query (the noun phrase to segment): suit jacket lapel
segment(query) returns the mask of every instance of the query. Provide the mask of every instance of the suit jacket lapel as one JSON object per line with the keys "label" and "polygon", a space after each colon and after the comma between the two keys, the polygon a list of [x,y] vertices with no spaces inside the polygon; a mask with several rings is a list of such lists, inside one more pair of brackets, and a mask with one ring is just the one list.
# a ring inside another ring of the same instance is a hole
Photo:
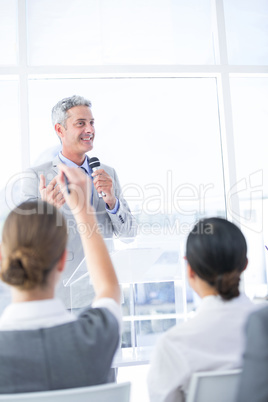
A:
{"label": "suit jacket lapel", "polygon": [[53,163],[53,171],[57,174],[59,173],[58,166],[61,162],[62,164],[62,162],[59,157],[58,155],[54,158]]}
{"label": "suit jacket lapel", "polygon": [[93,187],[93,206],[96,211],[99,203],[100,198],[93,184],[94,189]]}

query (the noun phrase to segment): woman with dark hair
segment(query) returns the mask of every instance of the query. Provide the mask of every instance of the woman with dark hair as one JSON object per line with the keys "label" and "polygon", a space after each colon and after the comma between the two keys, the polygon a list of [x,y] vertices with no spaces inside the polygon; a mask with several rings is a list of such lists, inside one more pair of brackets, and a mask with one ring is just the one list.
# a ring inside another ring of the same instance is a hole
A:
{"label": "woman with dark hair", "polygon": [[[0,393],[9,393],[54,390],[100,384],[107,382],[113,357],[118,346],[121,320],[120,301],[120,291],[116,275],[103,239],[99,232],[95,213],[89,202],[91,187],[90,179],[79,169],[71,168],[61,165],[57,184],[62,188],[66,202],[74,215],[79,227],[89,273],[95,292],[95,301],[77,317],[67,311],[61,301],[54,298],[55,289],[65,265],[67,254],[66,248],[67,232],[65,220],[59,210],[46,202],[39,201],[25,202],[11,212],[7,218],[3,229],[1,249],[1,279],[11,287],[12,302],[5,310],[0,319]],[[66,191],[63,171],[70,182],[70,195]],[[55,196],[62,197],[62,191]]]}
{"label": "woman with dark hair", "polygon": [[249,314],[254,310],[255,306],[244,294],[240,294],[239,287],[240,277],[247,264],[247,247],[245,239],[239,228],[229,221],[219,218],[209,218],[198,222],[188,236],[186,246],[187,274],[189,283],[192,288],[202,299],[194,317],[188,321],[174,327],[166,332],[159,340],[152,359],[148,379],[150,400],[154,402],[175,402],[183,401],[191,376],[195,372],[202,371],[232,369],[241,367],[244,347],[244,325]]}

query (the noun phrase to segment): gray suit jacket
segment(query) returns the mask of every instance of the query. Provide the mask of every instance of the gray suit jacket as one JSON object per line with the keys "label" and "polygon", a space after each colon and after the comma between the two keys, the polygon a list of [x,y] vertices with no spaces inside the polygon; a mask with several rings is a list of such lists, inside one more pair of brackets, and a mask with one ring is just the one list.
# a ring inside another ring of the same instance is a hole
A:
{"label": "gray suit jacket", "polygon": [[[114,187],[115,195],[119,199],[120,207],[116,214],[111,214],[106,209],[106,205],[103,199],[99,198],[98,194],[94,187],[93,194],[93,205],[96,211],[99,228],[105,238],[110,238],[114,235],[122,237],[132,237],[136,235],[136,223],[134,218],[131,213],[127,203],[121,194],[121,189],[117,175],[114,169],[108,166],[101,164],[101,168],[105,170],[112,178]],[[84,258],[83,250],[79,232],[84,228],[77,227],[75,219],[68,206],[65,203],[60,209],[64,216],[67,222],[68,232],[68,244],[67,248],[68,252],[66,266],[62,278],[63,282],[58,285],[57,296],[61,298],[68,309],[70,306],[70,288],[66,288],[62,285],[68,280]],[[58,155],[54,160],[39,166],[31,168],[26,171],[22,181],[21,190],[21,201],[34,200],[41,198],[39,190],[40,174],[44,174],[47,185],[58,173],[58,166],[61,162]]]}
{"label": "gray suit jacket", "polygon": [[108,382],[111,364],[119,342],[119,330],[117,321],[113,314],[104,308],[86,309],[75,321],[52,327],[30,330],[0,331],[0,393],[11,393],[43,391],[87,386],[100,384]]}
{"label": "gray suit jacket", "polygon": [[246,331],[247,338],[246,339],[246,345],[244,357],[244,362],[237,402],[268,402],[268,307],[265,307],[251,314],[248,320]]}

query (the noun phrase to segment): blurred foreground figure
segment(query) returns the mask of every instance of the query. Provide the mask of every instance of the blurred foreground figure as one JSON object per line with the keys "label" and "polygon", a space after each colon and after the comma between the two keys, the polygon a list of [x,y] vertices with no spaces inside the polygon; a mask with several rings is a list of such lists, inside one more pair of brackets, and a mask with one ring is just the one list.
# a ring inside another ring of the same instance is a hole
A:
{"label": "blurred foreground figure", "polygon": [[[61,300],[54,298],[55,287],[60,278],[65,266],[66,256],[67,230],[65,220],[57,208],[43,201],[33,201],[23,203],[10,213],[4,225],[1,249],[1,279],[11,287],[12,295],[12,303],[5,310],[0,319],[0,393],[8,393],[53,390],[93,385],[107,382],[113,356],[118,346],[121,321],[120,292],[116,275],[103,239],[97,229],[95,213],[93,207],[87,202],[91,181],[80,169],[69,168],[62,164],[57,180],[66,201],[76,220],[77,225],[83,226],[81,238],[89,272],[96,296],[92,306],[87,308],[77,317],[67,312]],[[63,173],[66,174],[71,192],[67,194]]]}

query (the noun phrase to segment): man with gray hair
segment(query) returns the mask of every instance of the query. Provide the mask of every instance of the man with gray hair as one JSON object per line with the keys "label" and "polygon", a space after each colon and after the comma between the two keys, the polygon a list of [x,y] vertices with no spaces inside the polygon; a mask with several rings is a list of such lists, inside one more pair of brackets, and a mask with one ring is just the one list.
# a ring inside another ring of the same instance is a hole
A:
{"label": "man with gray hair", "polygon": [[[93,173],[90,167],[87,152],[92,151],[95,135],[94,120],[91,109],[91,102],[83,97],[74,95],[74,96],[62,99],[52,108],[52,120],[54,128],[61,142],[62,149],[54,160],[28,170],[22,185],[22,201],[40,198],[61,209],[66,219],[69,233],[67,263],[64,278],[66,283],[84,258],[79,232],[83,229],[77,227],[75,220],[65,201],[60,188],[57,183],[58,165],[63,163],[70,167],[82,168],[86,174],[92,177],[91,202],[96,211],[99,229],[105,238],[111,238],[113,234],[123,237],[134,237],[136,233],[136,223],[125,200],[122,196],[121,189],[117,175],[114,169],[106,165],[101,164],[99,169]],[[68,308],[70,306],[70,288],[64,288],[62,283],[58,290],[58,294],[63,300]]]}

